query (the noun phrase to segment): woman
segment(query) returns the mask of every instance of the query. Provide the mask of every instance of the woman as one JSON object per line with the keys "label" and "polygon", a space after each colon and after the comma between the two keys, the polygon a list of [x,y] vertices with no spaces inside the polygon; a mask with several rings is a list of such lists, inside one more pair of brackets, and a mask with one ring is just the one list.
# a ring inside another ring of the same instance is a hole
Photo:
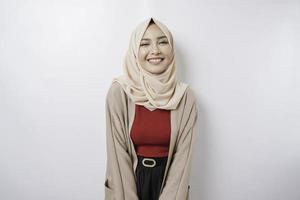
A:
{"label": "woman", "polygon": [[165,25],[153,18],[150,18],[138,26],[132,34],[124,65],[124,75],[113,79],[106,97],[106,120],[107,164],[105,186],[105,200],[184,200],[189,199],[189,181],[191,166],[191,156],[197,117],[196,99],[190,87],[186,84],[176,80],[175,57],[173,39],[171,34]]}

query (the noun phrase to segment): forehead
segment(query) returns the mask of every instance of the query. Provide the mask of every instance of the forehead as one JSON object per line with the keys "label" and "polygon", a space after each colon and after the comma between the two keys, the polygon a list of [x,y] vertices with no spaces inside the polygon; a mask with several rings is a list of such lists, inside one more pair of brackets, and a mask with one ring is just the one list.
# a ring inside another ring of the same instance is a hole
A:
{"label": "forehead", "polygon": [[157,38],[162,36],[166,36],[165,35],[159,27],[154,23],[150,25],[149,25],[146,30],[143,36],[143,39],[147,38],[151,39],[152,38]]}

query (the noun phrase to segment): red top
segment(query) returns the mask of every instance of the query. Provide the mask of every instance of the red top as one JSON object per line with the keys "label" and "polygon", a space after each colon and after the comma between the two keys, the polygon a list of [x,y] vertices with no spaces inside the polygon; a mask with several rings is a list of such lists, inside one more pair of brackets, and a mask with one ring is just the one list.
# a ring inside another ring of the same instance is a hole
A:
{"label": "red top", "polygon": [[151,111],[141,105],[135,104],[135,115],[131,130],[131,138],[134,144],[137,155],[148,157],[163,157],[168,156],[169,145],[170,141],[171,131],[170,110],[158,109]]}

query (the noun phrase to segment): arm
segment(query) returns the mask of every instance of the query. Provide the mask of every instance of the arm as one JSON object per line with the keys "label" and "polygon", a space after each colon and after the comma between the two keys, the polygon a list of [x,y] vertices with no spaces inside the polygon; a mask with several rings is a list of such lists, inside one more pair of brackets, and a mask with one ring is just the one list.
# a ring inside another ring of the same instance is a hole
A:
{"label": "arm", "polygon": [[110,200],[114,199],[121,200],[138,200],[136,189],[136,185],[132,165],[132,161],[128,153],[126,143],[126,135],[125,131],[126,121],[126,104],[125,95],[119,85],[113,84],[109,90],[106,99],[106,138],[107,160],[106,176],[105,187],[105,200]]}
{"label": "arm", "polygon": [[192,151],[195,139],[195,131],[198,113],[195,99],[190,90],[190,93],[185,100],[186,107],[185,105],[181,121],[178,136],[179,137],[176,146],[175,152],[173,155],[173,159],[171,162],[164,187],[159,200],[185,200],[189,199],[189,182],[191,166],[192,155]]}

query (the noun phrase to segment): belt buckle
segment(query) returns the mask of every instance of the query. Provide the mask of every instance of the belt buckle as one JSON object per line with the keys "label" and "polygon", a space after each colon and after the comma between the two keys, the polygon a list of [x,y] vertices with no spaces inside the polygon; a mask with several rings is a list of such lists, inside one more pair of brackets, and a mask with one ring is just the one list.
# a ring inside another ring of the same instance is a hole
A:
{"label": "belt buckle", "polygon": [[[150,158],[143,158],[142,162],[143,166],[148,167],[154,167],[156,165],[156,161],[154,159]],[[148,161],[152,161],[154,163],[152,164],[147,164],[144,162],[148,160]]]}

